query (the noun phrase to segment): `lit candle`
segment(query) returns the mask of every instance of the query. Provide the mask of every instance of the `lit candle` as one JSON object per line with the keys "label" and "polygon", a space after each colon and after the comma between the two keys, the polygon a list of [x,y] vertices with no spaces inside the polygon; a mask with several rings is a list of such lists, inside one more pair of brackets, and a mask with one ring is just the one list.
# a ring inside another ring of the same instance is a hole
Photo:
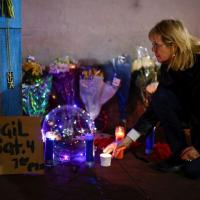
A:
{"label": "lit candle", "polygon": [[120,141],[120,140],[124,139],[125,135],[125,131],[124,127],[120,126],[118,126],[117,128],[116,126],[115,133],[115,139],[116,141]]}
{"label": "lit candle", "polygon": [[69,67],[71,69],[75,69],[76,67],[76,65],[74,64],[70,64]]}
{"label": "lit candle", "polygon": [[48,167],[49,166],[53,165],[53,158],[54,142],[56,135],[54,134],[55,133],[50,131],[46,133],[45,146],[45,163]]}

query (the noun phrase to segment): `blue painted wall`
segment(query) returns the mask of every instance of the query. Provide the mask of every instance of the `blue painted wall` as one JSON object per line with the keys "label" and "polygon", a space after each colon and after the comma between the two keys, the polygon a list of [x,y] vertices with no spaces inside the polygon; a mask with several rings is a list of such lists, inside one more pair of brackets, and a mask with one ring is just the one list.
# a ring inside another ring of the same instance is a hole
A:
{"label": "blue painted wall", "polygon": [[0,17],[0,115],[12,116],[17,115],[21,115],[22,113],[21,94],[21,82],[22,72],[21,68],[22,64],[22,60],[21,35],[21,0],[13,0],[14,10],[15,14],[15,18],[13,18],[9,19],[10,45],[11,68],[14,74],[14,85],[15,85],[14,89],[8,89],[7,86],[7,79],[6,74],[9,70],[8,66],[6,48],[6,32],[7,22],[5,17]]}

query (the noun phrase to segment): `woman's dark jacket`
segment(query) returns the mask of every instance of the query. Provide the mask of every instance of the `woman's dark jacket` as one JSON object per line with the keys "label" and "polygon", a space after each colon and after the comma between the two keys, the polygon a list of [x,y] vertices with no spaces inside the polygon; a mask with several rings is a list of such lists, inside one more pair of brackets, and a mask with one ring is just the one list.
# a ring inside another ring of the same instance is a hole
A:
{"label": "woman's dark jacket", "polygon": [[[174,71],[170,69],[168,70],[166,65],[162,64],[160,70],[159,85],[154,95],[158,92],[160,88],[163,88],[172,91],[177,98],[186,114],[187,122],[192,129],[193,139],[193,145],[200,149],[200,54],[195,55],[195,62],[192,68],[190,68],[184,71]],[[151,130],[157,123],[159,120],[155,113],[151,102],[147,109],[137,122],[133,128],[142,134],[148,134]],[[154,99],[152,96],[152,102]]]}

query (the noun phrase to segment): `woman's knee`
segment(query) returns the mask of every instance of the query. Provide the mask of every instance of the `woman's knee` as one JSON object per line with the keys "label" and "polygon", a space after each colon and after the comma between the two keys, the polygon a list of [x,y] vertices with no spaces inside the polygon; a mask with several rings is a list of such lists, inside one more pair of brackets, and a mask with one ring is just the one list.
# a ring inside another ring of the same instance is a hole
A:
{"label": "woman's knee", "polygon": [[187,177],[192,178],[199,178],[200,176],[200,158],[197,159],[190,162],[188,162],[184,165],[183,170],[184,173]]}

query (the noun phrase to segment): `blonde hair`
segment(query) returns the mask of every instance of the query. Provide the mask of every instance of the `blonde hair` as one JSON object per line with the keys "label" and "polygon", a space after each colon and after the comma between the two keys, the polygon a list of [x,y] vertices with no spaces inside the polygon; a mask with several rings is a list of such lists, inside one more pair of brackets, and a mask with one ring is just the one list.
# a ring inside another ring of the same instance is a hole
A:
{"label": "blonde hair", "polygon": [[160,35],[163,42],[166,46],[170,46],[174,47],[174,50],[171,61],[169,63],[169,68],[170,68],[176,71],[180,70],[184,70],[192,67],[195,61],[194,53],[195,54],[200,54],[200,40],[196,38],[190,34],[185,26],[179,20],[168,19],[164,20],[163,20],[158,23],[151,29],[149,33],[149,37],[153,36],[154,35]]}

